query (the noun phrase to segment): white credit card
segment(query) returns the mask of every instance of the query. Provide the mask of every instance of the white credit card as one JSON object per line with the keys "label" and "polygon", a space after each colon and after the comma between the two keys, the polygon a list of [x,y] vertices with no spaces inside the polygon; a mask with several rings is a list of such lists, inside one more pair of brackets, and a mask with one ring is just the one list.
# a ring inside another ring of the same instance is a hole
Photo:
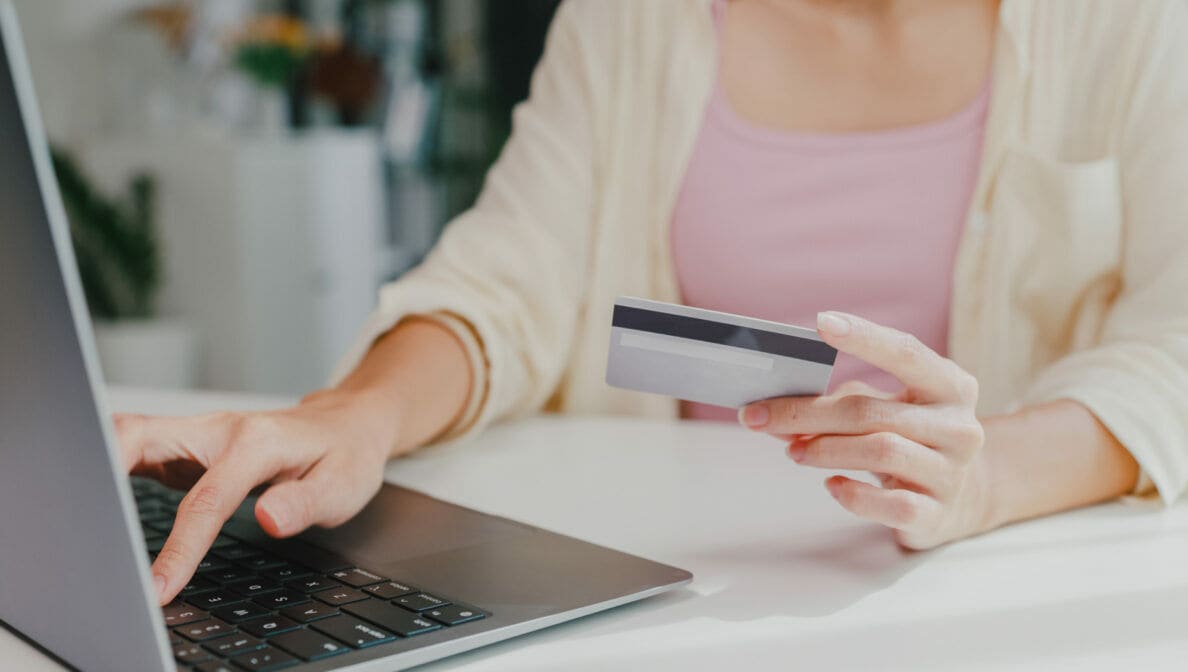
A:
{"label": "white credit card", "polygon": [[822,340],[815,330],[732,314],[631,297],[619,297],[614,306],[606,380],[612,386],[670,396],[689,401],[735,408],[757,401],[780,396],[814,396],[826,393],[837,351]]}

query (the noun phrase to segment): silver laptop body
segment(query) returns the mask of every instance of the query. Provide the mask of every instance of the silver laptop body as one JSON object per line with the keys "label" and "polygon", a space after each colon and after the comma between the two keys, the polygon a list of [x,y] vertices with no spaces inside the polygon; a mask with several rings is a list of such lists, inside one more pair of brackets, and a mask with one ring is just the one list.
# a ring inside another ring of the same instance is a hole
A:
{"label": "silver laptop body", "polygon": [[[0,0],[0,305],[0,621],[69,665],[89,672],[172,671],[176,665],[161,612],[152,595],[147,552],[130,483],[120,467],[84,299],[11,0]],[[440,590],[490,612],[483,620],[358,650],[290,669],[303,670],[394,670],[428,662],[672,589],[692,580],[688,572],[440,501],[403,488],[387,486],[358,517],[338,530],[320,530],[287,542],[272,542],[259,531],[245,506],[228,527],[280,554],[293,550],[305,555],[329,552],[376,573]]]}

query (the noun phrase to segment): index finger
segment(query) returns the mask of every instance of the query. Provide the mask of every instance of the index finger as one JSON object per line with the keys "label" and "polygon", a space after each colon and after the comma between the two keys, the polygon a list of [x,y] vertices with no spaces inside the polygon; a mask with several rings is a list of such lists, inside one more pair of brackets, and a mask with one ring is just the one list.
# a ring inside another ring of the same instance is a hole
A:
{"label": "index finger", "polygon": [[135,474],[142,468],[178,459],[187,459],[206,466],[211,447],[225,444],[225,439],[229,425],[225,420],[226,414],[213,414],[194,416],[149,416],[137,414],[117,413],[112,416],[117,442],[126,471]]}
{"label": "index finger", "polygon": [[254,487],[272,476],[261,461],[255,460],[246,463],[236,460],[222,459],[214,464],[198,481],[180,502],[172,530],[153,564],[152,573],[161,604],[167,604],[188,581],[225,523]]}
{"label": "index finger", "polygon": [[953,401],[968,401],[970,396],[976,396],[976,384],[971,376],[950,360],[943,357],[911,335],[849,314],[831,311],[818,314],[818,330],[825,341],[838,350],[859,358],[895,376],[922,402]]}

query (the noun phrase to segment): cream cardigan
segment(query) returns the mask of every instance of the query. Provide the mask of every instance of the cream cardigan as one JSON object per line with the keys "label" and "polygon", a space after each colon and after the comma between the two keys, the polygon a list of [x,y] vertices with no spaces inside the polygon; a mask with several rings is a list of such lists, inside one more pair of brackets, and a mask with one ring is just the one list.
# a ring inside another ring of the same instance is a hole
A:
{"label": "cream cardigan", "polygon": [[[1188,487],[1188,4],[1180,0],[1004,0],[996,46],[993,96],[981,173],[955,266],[949,356],[980,380],[983,415],[1064,397],[1086,404],[1132,453],[1165,501],[1171,502]],[[609,388],[604,382],[612,303],[619,294],[679,301],[668,236],[671,213],[715,75],[716,49],[708,0],[570,0],[559,9],[529,99],[515,111],[513,135],[489,174],[477,204],[450,224],[424,264],[381,290],[379,308],[336,373],[340,377],[358,362],[375,339],[409,314],[436,314],[466,342],[477,382],[464,419],[449,435],[476,431],[494,420],[543,411],[676,416],[674,400]]]}

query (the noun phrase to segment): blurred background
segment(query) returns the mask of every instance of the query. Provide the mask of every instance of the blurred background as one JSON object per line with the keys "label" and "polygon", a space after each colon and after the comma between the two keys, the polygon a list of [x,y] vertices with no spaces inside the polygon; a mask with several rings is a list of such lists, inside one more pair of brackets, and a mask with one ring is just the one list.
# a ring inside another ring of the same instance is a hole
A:
{"label": "blurred background", "polygon": [[373,307],[378,287],[419,262],[450,217],[470,206],[510,130],[510,110],[525,97],[557,0],[16,0],[107,379],[116,384],[181,388],[192,387],[297,394],[320,386]]}

